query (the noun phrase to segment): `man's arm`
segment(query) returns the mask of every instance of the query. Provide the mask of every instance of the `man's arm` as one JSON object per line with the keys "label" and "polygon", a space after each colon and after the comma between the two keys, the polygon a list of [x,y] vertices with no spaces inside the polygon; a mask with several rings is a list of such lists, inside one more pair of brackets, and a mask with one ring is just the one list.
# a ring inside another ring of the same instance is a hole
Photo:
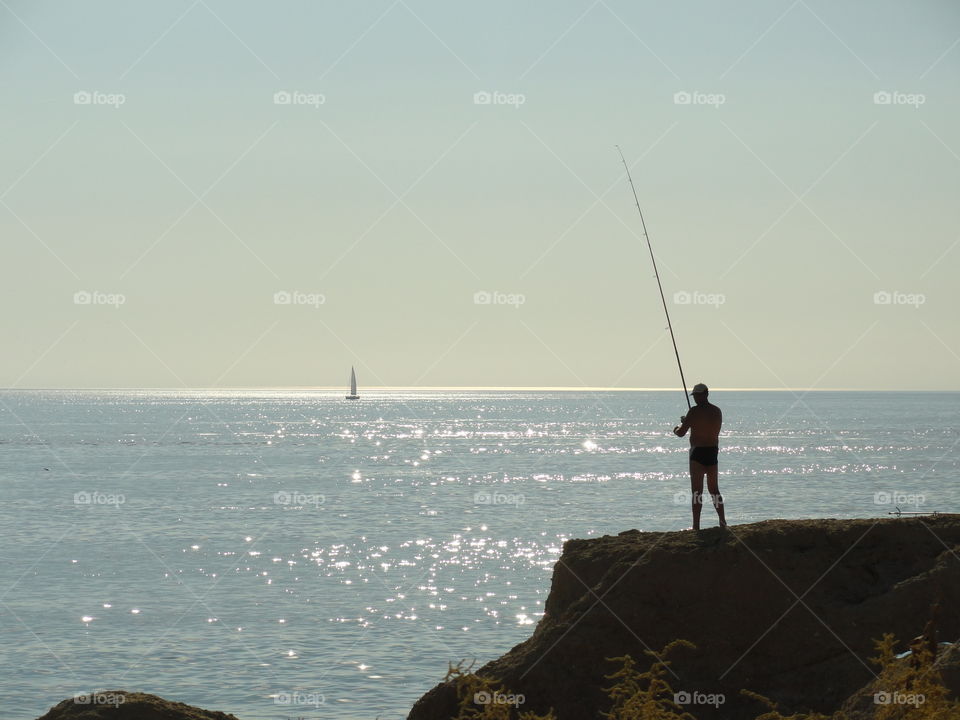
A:
{"label": "man's arm", "polygon": [[692,407],[685,416],[681,417],[681,423],[674,428],[674,433],[680,437],[684,437],[695,422],[697,417],[701,414],[702,410],[698,407]]}

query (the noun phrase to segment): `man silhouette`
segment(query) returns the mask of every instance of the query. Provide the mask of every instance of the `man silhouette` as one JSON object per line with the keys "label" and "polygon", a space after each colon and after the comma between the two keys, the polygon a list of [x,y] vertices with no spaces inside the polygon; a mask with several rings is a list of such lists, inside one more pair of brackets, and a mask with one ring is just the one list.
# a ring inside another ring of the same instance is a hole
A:
{"label": "man silhouette", "polygon": [[708,490],[719,518],[720,527],[726,527],[724,508],[718,485],[718,453],[719,435],[722,423],[722,411],[708,401],[709,390],[705,384],[699,383],[693,387],[692,394],[696,404],[673,430],[678,437],[683,437],[691,430],[690,441],[689,468],[691,481],[693,529],[699,530],[702,505],[703,479],[706,474]]}

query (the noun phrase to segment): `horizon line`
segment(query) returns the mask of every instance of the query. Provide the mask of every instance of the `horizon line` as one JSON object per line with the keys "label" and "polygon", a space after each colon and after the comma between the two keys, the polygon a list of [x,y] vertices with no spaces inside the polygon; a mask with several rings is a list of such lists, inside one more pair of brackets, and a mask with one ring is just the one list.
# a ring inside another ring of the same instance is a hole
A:
{"label": "horizon line", "polygon": [[[365,386],[359,393],[404,392],[597,392],[678,392],[677,387],[614,387],[592,386]],[[72,387],[51,386],[47,387],[0,387],[2,392],[21,391],[133,391],[248,392],[341,392],[345,390],[345,386],[307,386],[286,385],[282,386],[223,386],[219,387],[201,386],[179,387],[174,386]],[[917,392],[940,393],[960,392],[960,389],[944,390],[897,388],[848,388],[838,387],[822,388],[800,387],[733,387],[713,387],[709,392],[804,392]]]}

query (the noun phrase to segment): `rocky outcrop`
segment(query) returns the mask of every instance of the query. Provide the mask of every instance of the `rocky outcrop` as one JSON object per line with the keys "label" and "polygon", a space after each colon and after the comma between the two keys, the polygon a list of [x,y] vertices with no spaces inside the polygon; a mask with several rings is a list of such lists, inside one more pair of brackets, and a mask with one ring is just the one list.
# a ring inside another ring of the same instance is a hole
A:
{"label": "rocky outcrop", "polygon": [[64,700],[55,706],[38,720],[238,720],[234,715],[201,709],[181,703],[169,701],[153,695],[142,693],[130,693],[120,690],[99,691],[95,694]]}
{"label": "rocky outcrop", "polygon": [[[872,680],[863,688],[847,699],[843,704],[842,709],[845,720],[874,720],[877,714],[879,704],[888,704],[898,703],[902,710],[909,712],[915,707],[921,709],[928,700],[923,693],[898,689],[894,691],[880,678]],[[935,661],[931,663],[947,693],[948,699],[957,700],[960,695],[960,643],[941,643],[937,649]],[[916,658],[911,655],[897,660],[897,665],[910,665]],[[920,665],[918,669],[922,677],[928,669],[928,665]]]}
{"label": "rocky outcrop", "polygon": [[[753,720],[764,708],[739,691],[746,688],[772,699],[785,712],[809,710],[831,713],[875,680],[874,642],[885,633],[895,633],[905,651],[909,640],[923,631],[933,602],[942,606],[937,629],[940,640],[957,641],[960,631],[960,515],[871,520],[774,520],[729,528],[665,533],[632,531],[596,539],[568,541],[555,568],[545,612],[532,637],[477,672],[500,680],[506,688],[525,697],[524,710],[543,712],[554,707],[559,720],[593,720],[610,706],[603,689],[611,684],[603,677],[617,668],[605,659],[628,654],[648,665],[644,650],[658,650],[678,637],[693,642],[698,648],[675,653],[670,680],[674,690],[699,703],[686,708],[699,719]],[[442,683],[419,700],[408,720],[441,720],[455,716],[453,687]]]}

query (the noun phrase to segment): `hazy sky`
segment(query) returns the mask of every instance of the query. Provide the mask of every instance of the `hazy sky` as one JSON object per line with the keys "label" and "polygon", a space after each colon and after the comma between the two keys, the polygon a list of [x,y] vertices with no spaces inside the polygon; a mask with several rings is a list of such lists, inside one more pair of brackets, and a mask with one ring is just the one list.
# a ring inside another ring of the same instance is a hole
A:
{"label": "hazy sky", "polygon": [[2,161],[0,165],[0,232],[3,244],[0,385],[21,387],[340,386],[356,363],[361,385],[674,387],[676,367],[638,217],[615,145],[620,144],[630,164],[656,253],[688,380],[718,387],[960,389],[960,202],[960,9],[955,2],[634,2],[629,0],[280,2],[166,0],[162,2],[3,0],[0,4]]}

